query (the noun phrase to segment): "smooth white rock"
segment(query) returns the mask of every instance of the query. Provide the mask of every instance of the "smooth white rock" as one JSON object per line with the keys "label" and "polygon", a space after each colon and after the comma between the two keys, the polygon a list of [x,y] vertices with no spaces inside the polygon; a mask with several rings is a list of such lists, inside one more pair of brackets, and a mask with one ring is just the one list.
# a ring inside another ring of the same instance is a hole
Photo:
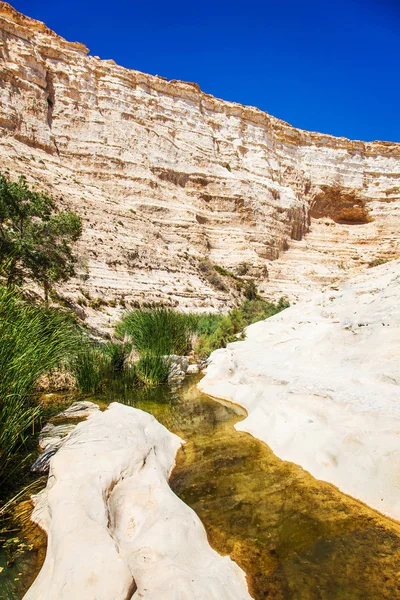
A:
{"label": "smooth white rock", "polygon": [[25,596],[25,600],[126,600],[130,599],[165,600],[250,600],[244,573],[229,557],[222,557],[209,546],[205,531],[197,515],[174,494],[168,484],[168,478],[182,440],[170,432],[148,413],[113,402],[107,411],[94,413],[85,421],[78,424],[52,459],[47,488],[36,497],[33,518],[48,533],[48,547],[45,562],[35,582]]}
{"label": "smooth white rock", "polygon": [[343,286],[339,291],[329,291],[308,302],[298,304],[267,320],[254,324],[247,329],[245,341],[229,344],[227,348],[215,351],[199,387],[203,392],[240,404],[248,410],[248,417],[236,426],[266,442],[279,457],[299,464],[317,478],[333,483],[346,493],[395,518],[400,518],[400,263],[396,261],[372,269]]}

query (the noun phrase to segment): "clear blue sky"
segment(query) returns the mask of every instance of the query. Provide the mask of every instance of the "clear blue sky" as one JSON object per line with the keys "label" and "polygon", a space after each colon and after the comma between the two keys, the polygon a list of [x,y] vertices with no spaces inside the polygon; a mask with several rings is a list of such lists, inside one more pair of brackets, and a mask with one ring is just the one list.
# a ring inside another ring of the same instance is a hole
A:
{"label": "clear blue sky", "polygon": [[85,42],[92,53],[103,58],[112,58],[121,65],[172,79],[180,79],[197,82],[203,90],[218,97],[258,107],[298,127],[359,139],[400,141],[400,0],[202,0],[198,2],[191,0],[106,0],[13,0],[12,5],[22,12],[42,21],[68,40]]}

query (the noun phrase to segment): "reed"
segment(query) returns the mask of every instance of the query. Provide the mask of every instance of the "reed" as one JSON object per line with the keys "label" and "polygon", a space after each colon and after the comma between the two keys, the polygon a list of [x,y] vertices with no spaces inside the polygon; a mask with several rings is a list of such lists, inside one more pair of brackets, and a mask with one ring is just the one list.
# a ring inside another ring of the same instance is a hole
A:
{"label": "reed", "polygon": [[0,286],[0,478],[5,479],[14,471],[21,448],[25,445],[28,433],[34,426],[35,418],[39,415],[40,409],[34,400],[36,383],[41,376],[58,367],[65,362],[73,350],[76,342],[75,326],[63,313],[24,300],[19,292],[10,287]]}
{"label": "reed", "polygon": [[101,391],[112,372],[111,359],[100,345],[95,343],[88,339],[82,339],[71,361],[70,366],[72,372],[76,380],[80,392],[87,394]]}
{"label": "reed", "polygon": [[140,354],[159,356],[165,356],[173,354],[180,355],[186,355],[190,350],[190,323],[187,315],[162,307],[157,307],[149,309],[139,309],[127,312],[117,326],[116,333],[122,337],[128,335],[132,342]]}
{"label": "reed", "polygon": [[141,357],[136,365],[136,374],[143,385],[148,386],[152,386],[167,383],[169,377],[171,366],[171,362],[169,358],[165,356],[159,356],[148,353],[144,353]]}

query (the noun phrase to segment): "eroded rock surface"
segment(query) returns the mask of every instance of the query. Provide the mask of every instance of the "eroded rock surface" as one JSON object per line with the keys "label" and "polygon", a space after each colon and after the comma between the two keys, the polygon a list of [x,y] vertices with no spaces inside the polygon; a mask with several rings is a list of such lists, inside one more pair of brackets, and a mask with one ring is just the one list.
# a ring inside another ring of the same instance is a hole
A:
{"label": "eroded rock surface", "polygon": [[[34,462],[30,470],[35,473],[48,473],[51,459],[65,441],[65,438],[76,428],[76,422],[67,424],[55,425],[49,422],[44,426],[39,435],[39,446],[43,451]],[[76,401],[64,411],[55,416],[54,419],[84,419],[100,410],[98,405],[89,401]]]}
{"label": "eroded rock surface", "polygon": [[79,249],[81,260],[78,278],[61,288],[66,296],[81,303],[81,310],[92,324],[107,329],[128,301],[164,301],[199,309],[226,308],[238,294],[234,279],[210,277],[198,267],[201,258],[258,280],[260,289],[272,296],[302,297],[380,257],[399,257],[400,145],[382,142],[366,143],[299,130],[255,108],[223,101],[202,92],[196,84],[167,80],[120,67],[113,61],[90,56],[84,45],[66,41],[40,23],[18,13],[6,3],[0,2],[0,155],[2,168],[24,176],[55,194],[60,206],[74,208],[84,219],[84,233]]}
{"label": "eroded rock surface", "polygon": [[375,268],[347,283],[337,291],[326,292],[309,302],[300,303],[265,321],[254,324],[247,329],[245,341],[234,343],[212,354],[205,378],[199,383],[199,387],[209,394],[235,402],[246,408],[249,414],[237,427],[266,442],[279,457],[299,464],[317,478],[333,483],[346,493],[395,518],[400,520],[400,366],[399,359],[400,337],[400,263],[396,261]]}
{"label": "eroded rock surface", "polygon": [[112,600],[144,599],[153,600],[173,600],[184,598],[192,600],[250,600],[244,574],[230,558],[220,556],[209,546],[204,528],[195,513],[172,492],[168,484],[168,478],[182,440],[162,426],[153,416],[140,410],[114,403],[104,412],[95,413],[75,428],[52,459],[47,488],[36,497],[33,518],[48,533],[48,547],[45,564],[24,600]]}

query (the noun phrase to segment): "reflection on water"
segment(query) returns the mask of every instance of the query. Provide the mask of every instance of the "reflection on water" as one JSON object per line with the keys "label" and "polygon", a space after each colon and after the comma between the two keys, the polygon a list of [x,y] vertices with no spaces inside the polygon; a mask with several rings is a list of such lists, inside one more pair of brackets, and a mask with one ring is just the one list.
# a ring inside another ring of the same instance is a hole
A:
{"label": "reflection on water", "polygon": [[[298,466],[279,460],[267,446],[243,432],[236,432],[232,425],[244,418],[244,410],[217,402],[199,392],[195,387],[196,379],[190,379],[180,387],[160,387],[133,391],[123,384],[114,384],[106,393],[95,399],[102,402],[119,401],[150,412],[169,429],[182,437],[187,442],[178,453],[176,466],[171,476],[171,487],[202,519],[213,547],[223,554],[229,554],[247,573],[250,592],[256,600],[379,600],[400,598],[400,526],[356,501],[342,494],[332,486],[315,480]],[[18,600],[22,595],[0,596],[0,600]],[[23,567],[17,566],[18,573]]]}

